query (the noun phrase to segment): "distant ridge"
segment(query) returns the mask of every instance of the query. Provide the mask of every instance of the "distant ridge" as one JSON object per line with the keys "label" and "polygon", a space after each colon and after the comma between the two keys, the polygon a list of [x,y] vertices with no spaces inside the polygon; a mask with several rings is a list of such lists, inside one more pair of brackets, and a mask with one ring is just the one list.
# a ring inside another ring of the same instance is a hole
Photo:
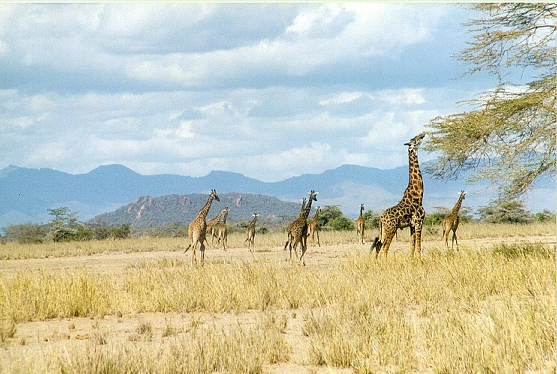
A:
{"label": "distant ridge", "polygon": [[[47,209],[66,206],[84,221],[104,213],[113,211],[131,203],[141,196],[150,196],[154,198],[171,195],[205,194],[214,188],[220,195],[230,193],[263,195],[285,201],[297,203],[312,189],[319,192],[317,205],[338,205],[348,217],[357,217],[360,203],[365,203],[367,208],[378,212],[398,202],[407,184],[409,171],[406,166],[385,170],[347,164],[319,174],[306,174],[273,183],[264,182],[235,173],[222,171],[214,171],[203,177],[194,177],[168,174],[156,175],[142,175],[122,165],[103,165],[85,174],[74,175],[50,169],[30,169],[12,165],[0,170],[0,226],[28,222],[47,222],[50,218]],[[495,199],[495,194],[485,190],[485,185],[469,184],[459,180],[443,181],[434,180],[424,173],[424,206],[427,212],[439,206],[452,207],[458,197],[458,192],[463,189],[467,191],[465,205],[475,210]],[[533,191],[524,201],[531,211],[536,212],[546,209],[555,210],[556,191],[554,182],[545,188]]]}

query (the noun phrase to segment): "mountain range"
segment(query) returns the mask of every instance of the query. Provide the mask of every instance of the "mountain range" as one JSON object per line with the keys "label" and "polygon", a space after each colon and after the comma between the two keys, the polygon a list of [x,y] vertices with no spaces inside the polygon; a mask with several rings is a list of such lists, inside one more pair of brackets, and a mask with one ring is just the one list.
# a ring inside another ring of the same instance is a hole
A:
{"label": "mountain range", "polygon": [[[141,197],[158,197],[170,195],[206,194],[213,188],[220,194],[258,194],[298,204],[310,189],[318,191],[318,205],[338,205],[346,216],[355,218],[359,213],[359,204],[364,203],[367,209],[379,212],[397,203],[400,199],[408,182],[408,167],[403,166],[388,170],[352,165],[346,165],[318,174],[306,174],[277,182],[264,182],[231,172],[214,171],[203,177],[195,177],[168,174],[156,175],[142,175],[122,165],[103,165],[85,174],[71,174],[46,168],[35,169],[10,166],[0,170],[0,228],[12,224],[31,222],[42,223],[51,219],[47,209],[65,206],[77,213],[80,220],[85,221],[128,205]],[[430,213],[437,207],[452,208],[461,190],[468,191],[463,205],[473,212],[496,198],[496,194],[481,183],[468,183],[461,180],[440,181],[424,173],[424,208]],[[531,212],[538,212],[547,209],[555,212],[556,190],[554,180],[550,186],[534,190],[525,197],[524,203]]]}

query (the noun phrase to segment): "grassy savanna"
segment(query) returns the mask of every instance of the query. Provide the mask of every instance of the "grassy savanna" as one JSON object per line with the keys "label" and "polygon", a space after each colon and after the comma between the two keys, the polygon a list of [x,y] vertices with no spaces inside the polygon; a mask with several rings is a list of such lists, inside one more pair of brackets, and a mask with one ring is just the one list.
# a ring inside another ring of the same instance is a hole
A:
{"label": "grassy savanna", "polygon": [[[486,373],[555,372],[555,275],[555,232],[554,225],[467,225],[459,228],[460,251],[444,250],[439,233],[426,233],[422,258],[409,259],[407,236],[401,234],[386,259],[382,256],[376,261],[369,253],[369,245],[358,245],[356,233],[322,233],[322,247],[309,246],[307,267],[289,265],[282,249],[286,234],[256,235],[256,255],[251,255],[243,244],[244,234],[234,233],[229,236],[230,251],[208,249],[206,266],[191,269],[184,239],[140,238],[120,241],[56,244],[68,254],[74,245],[86,250],[82,255],[61,258],[67,266],[48,267],[49,258],[38,263],[38,268],[21,270],[29,260],[2,260],[0,278],[1,347],[0,364],[2,372],[80,372],[100,373],[145,372],[161,373],[356,372]],[[113,262],[119,252],[127,254],[118,271],[105,272],[100,266],[91,268],[76,260],[90,257],[89,253],[101,253],[94,258]],[[41,246],[19,246],[19,252],[30,248],[35,257],[42,258]],[[1,251],[17,252],[18,245],[0,246]],[[54,244],[45,244],[43,250],[52,250]],[[16,257],[2,252],[2,258]],[[141,258],[146,251],[154,256]]]}

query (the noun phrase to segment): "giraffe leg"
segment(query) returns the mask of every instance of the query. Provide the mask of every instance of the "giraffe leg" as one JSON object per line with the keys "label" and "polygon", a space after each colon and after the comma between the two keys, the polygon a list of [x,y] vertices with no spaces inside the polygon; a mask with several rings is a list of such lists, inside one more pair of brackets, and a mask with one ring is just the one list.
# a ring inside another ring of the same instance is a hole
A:
{"label": "giraffe leg", "polygon": [[453,242],[456,242],[457,247],[457,251],[459,250],[457,237],[456,232],[456,230],[453,231],[452,243],[453,244],[454,244]]}
{"label": "giraffe leg", "polygon": [[302,243],[301,254],[299,260],[300,264],[301,262],[304,267],[305,265],[305,261],[304,256],[307,249],[307,246],[304,246]]}
{"label": "giraffe leg", "polygon": [[201,266],[203,266],[205,261],[204,259],[204,255],[205,247],[204,243],[202,240],[200,247]]}
{"label": "giraffe leg", "polygon": [[376,258],[377,258],[379,254],[379,250],[382,248],[384,248],[384,254],[386,259],[387,257],[388,251],[394,235],[390,235],[386,237],[384,243],[379,247],[378,248],[376,254]]}
{"label": "giraffe leg", "polygon": [[318,246],[320,247],[320,244],[319,231],[316,231],[317,239]]}
{"label": "giraffe leg", "polygon": [[411,226],[411,228],[412,235],[411,236],[411,256],[413,257],[416,250],[421,257],[421,225],[413,229]]}
{"label": "giraffe leg", "polygon": [[448,239],[450,232],[450,230],[444,230],[443,233],[443,237],[445,244],[445,248],[448,249]]}
{"label": "giraffe leg", "polygon": [[420,230],[421,231],[416,231],[416,244],[415,246],[419,256],[423,255],[422,254],[422,231]]}
{"label": "giraffe leg", "polygon": [[410,243],[410,249],[411,255],[413,258],[416,247],[416,243],[417,233],[414,226],[411,226],[410,229],[411,236]]}
{"label": "giraffe leg", "polygon": [[289,260],[291,264],[292,262],[292,252],[294,251],[295,256],[297,252],[297,241],[293,243],[291,241],[290,244],[290,256]]}
{"label": "giraffe leg", "polygon": [[191,246],[192,251],[191,262],[191,267],[194,267],[197,261],[196,254],[196,248],[195,243],[192,242]]}

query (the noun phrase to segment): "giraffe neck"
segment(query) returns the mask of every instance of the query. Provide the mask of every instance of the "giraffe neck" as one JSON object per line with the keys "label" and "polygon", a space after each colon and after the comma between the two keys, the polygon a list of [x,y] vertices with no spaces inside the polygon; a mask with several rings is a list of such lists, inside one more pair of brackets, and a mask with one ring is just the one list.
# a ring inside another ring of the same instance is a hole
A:
{"label": "giraffe neck", "polygon": [[253,228],[255,226],[257,218],[257,216],[255,216],[249,225],[250,228]]}
{"label": "giraffe neck", "polygon": [[214,219],[209,222],[212,224],[219,222],[221,217],[223,213],[223,211],[220,211]]}
{"label": "giraffe neck", "polygon": [[205,219],[209,211],[213,198],[214,198],[213,195],[210,195],[206,203],[200,210],[198,213],[198,217]]}
{"label": "giraffe neck", "polygon": [[363,215],[364,206],[363,208],[361,205],[360,210],[360,217],[364,216]]}
{"label": "giraffe neck", "polygon": [[453,208],[451,212],[451,215],[457,215],[459,211],[460,210],[464,195],[461,195],[459,199]]}
{"label": "giraffe neck", "polygon": [[423,181],[419,165],[417,151],[410,148],[408,153],[409,157],[409,181],[408,186],[404,194],[403,198],[406,198],[419,201],[420,205],[423,198]]}
{"label": "giraffe neck", "polygon": [[300,216],[304,218],[305,220],[308,217],[311,210],[311,207],[313,199],[310,197],[309,201],[306,206],[304,210]]}
{"label": "giraffe neck", "polygon": [[316,221],[318,218],[319,213],[319,209],[317,209],[313,218],[313,221]]}
{"label": "giraffe neck", "polygon": [[228,211],[225,211],[223,217],[223,223],[226,224],[227,217],[228,213]]}

